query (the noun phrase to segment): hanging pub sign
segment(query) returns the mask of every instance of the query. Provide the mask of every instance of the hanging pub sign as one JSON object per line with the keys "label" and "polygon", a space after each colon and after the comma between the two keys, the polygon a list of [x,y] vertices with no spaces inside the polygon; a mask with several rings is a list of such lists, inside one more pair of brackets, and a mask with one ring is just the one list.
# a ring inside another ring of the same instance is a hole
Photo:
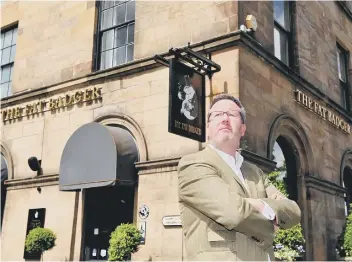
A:
{"label": "hanging pub sign", "polygon": [[[30,209],[28,213],[27,227],[26,234],[26,238],[28,234],[32,229],[39,227],[44,228],[45,218],[46,209],[45,208],[41,208],[39,209]],[[25,249],[24,254],[24,259],[39,260],[41,257],[41,253],[28,253]]]}
{"label": "hanging pub sign", "polygon": [[171,59],[170,64],[170,77],[169,100],[169,123],[168,128],[169,132],[201,142],[205,142],[205,76],[196,71],[192,68],[187,66],[176,59]]}

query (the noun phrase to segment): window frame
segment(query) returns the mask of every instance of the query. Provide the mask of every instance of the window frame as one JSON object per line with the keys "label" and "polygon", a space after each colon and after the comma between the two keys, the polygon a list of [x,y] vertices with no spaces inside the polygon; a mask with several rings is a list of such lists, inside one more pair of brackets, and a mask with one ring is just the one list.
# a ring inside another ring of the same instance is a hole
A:
{"label": "window frame", "polygon": [[[97,13],[96,17],[97,21],[95,27],[95,31],[93,51],[93,71],[107,70],[124,64],[129,62],[131,61],[127,61],[127,46],[133,45],[134,47],[135,42],[131,43],[127,43],[123,46],[126,46],[126,58],[125,62],[121,64],[116,66],[112,66],[108,68],[101,69],[100,66],[102,54],[101,48],[102,48],[101,44],[101,40],[103,36],[104,32],[106,32],[110,30],[115,30],[120,28],[127,27],[127,34],[126,38],[128,35],[128,26],[130,25],[134,25],[135,27],[135,20],[136,22],[135,16],[133,20],[127,21],[123,23],[106,28],[102,30],[100,29],[101,27],[101,18],[103,10],[108,10],[102,8],[104,1],[96,1],[96,7]],[[136,0],[124,0],[121,4],[126,4],[126,6],[128,2],[134,1],[136,5]],[[127,15],[127,8],[125,12],[125,15]],[[112,8],[116,7],[118,5],[114,5]],[[133,34],[136,31],[134,30]],[[114,20],[115,16],[113,16]]]}
{"label": "window frame", "polygon": [[[349,61],[350,55],[349,51],[344,48],[339,42],[336,42],[336,53],[337,57],[340,51],[344,60],[344,68],[341,68],[341,61],[339,66],[338,64],[337,67],[337,73],[339,73],[338,69],[340,65],[340,69],[344,71],[346,77],[346,81],[345,82],[340,79],[339,75],[337,75],[339,82],[341,94],[341,106],[345,109],[350,112],[350,115],[352,113],[351,102],[352,104],[351,97],[351,91],[349,85],[348,77]],[[340,60],[336,59],[337,63]],[[344,102],[342,98],[342,97],[344,97]]]}
{"label": "window frame", "polygon": [[[291,68],[295,67],[294,66],[294,45],[293,40],[294,42],[293,34],[294,30],[293,17],[293,9],[294,11],[293,5],[293,1],[287,1],[287,4],[288,25],[289,29],[284,28],[275,18],[275,12],[273,7],[274,32],[277,29],[281,37],[282,33],[287,39],[287,49],[286,54],[288,62],[286,63],[281,59],[280,59],[275,56],[278,59],[283,63]],[[275,37],[274,39],[274,55],[275,53]],[[282,2],[286,2],[286,1],[282,1]],[[275,2],[274,0],[273,3]]]}
{"label": "window frame", "polygon": [[[17,47],[18,29],[18,25],[16,22],[16,24],[1,30],[1,36],[4,35],[4,37],[7,32],[17,29],[16,34],[16,43],[14,44],[12,44],[13,38],[11,40],[11,45],[8,47],[12,48],[14,46],[15,53],[17,53]],[[14,61],[9,61],[8,63],[2,64],[0,62],[0,73],[1,75],[4,68],[9,67],[10,69],[10,81],[8,81],[5,83],[12,83],[11,77],[11,76],[13,73],[14,64],[15,60],[15,56],[13,60]],[[0,100],[12,96],[12,84],[11,84],[10,89],[10,95],[3,96],[2,98],[0,94]],[[1,46],[0,59],[1,61],[3,52],[4,49],[1,42],[0,48]],[[0,38],[0,41],[2,41],[2,38]],[[10,59],[11,57],[11,52],[10,54]],[[0,79],[2,77],[0,74]],[[9,89],[7,93],[8,94],[9,93]],[[4,83],[0,83],[0,85],[2,84]],[[1,93],[1,89],[0,91]]]}

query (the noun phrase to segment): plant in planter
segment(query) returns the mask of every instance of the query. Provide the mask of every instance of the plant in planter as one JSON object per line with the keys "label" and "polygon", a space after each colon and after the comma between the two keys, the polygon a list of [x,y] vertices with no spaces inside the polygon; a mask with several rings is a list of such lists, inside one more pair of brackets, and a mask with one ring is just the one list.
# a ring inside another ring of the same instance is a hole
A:
{"label": "plant in planter", "polygon": [[[291,228],[284,230],[285,229],[280,229],[276,232],[274,242],[274,249],[275,257],[279,260],[289,261],[293,261],[297,260],[303,256],[304,250],[303,245],[305,241],[302,231],[301,223]],[[288,196],[285,183],[281,177],[283,172],[286,172],[286,165],[277,170],[269,174],[268,173],[268,178],[273,185],[282,193],[286,196]]]}
{"label": "plant in planter", "polygon": [[111,237],[109,241],[108,258],[109,261],[126,261],[131,259],[131,254],[135,253],[138,249],[138,247],[142,238],[142,235],[139,229],[135,225],[131,224],[121,224],[111,233]]}
{"label": "plant in planter", "polygon": [[53,232],[52,230],[45,228],[38,227],[33,229],[28,233],[28,234],[25,241],[25,249],[29,254],[42,253],[53,248],[55,246],[56,236]]}
{"label": "plant in planter", "polygon": [[[346,223],[342,232],[338,240],[337,250],[338,254],[340,260],[346,260],[351,261],[352,259],[352,213],[351,211],[346,220]],[[352,210],[352,203],[350,206],[350,210]]]}

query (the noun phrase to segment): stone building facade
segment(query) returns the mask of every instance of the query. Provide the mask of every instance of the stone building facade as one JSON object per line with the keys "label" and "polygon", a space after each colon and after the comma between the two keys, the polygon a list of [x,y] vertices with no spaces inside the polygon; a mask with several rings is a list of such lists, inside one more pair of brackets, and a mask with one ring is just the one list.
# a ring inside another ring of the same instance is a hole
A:
{"label": "stone building facade", "polygon": [[[60,168],[64,149],[77,130],[90,123],[123,128],[132,136],[138,151],[138,161],[135,165],[138,181],[134,188],[132,220],[138,225],[145,221],[146,230],[145,241],[132,260],[183,260],[182,227],[163,225],[164,216],[179,216],[176,167],[181,156],[201,150],[206,145],[168,132],[169,69],[155,62],[153,58],[156,53],[169,59],[168,50],[172,47],[190,46],[193,50],[205,55],[221,66],[221,71],[206,79],[206,106],[214,95],[225,92],[240,98],[247,111],[247,133],[242,142],[244,157],[269,172],[275,168],[273,149],[275,142],[279,144],[286,159],[288,183],[292,189],[291,195],[301,206],[307,260],[335,260],[335,244],[345,222],[345,204],[351,201],[352,191],[352,101],[351,97],[352,70],[352,5],[347,2],[298,2],[281,5],[274,2],[214,1],[178,1],[52,2],[33,2],[17,1],[1,3],[2,69],[1,130],[1,152],[7,171],[6,179],[2,177],[2,190],[6,192],[1,231],[2,260],[22,260],[27,227],[29,209],[45,208],[45,225],[57,234],[56,247],[44,253],[44,260],[87,260],[87,201],[90,189],[68,191],[60,190]],[[247,15],[254,15],[258,26],[256,31],[246,32],[239,27],[245,24]],[[39,159],[42,170],[40,175],[30,169],[28,159],[32,157]],[[143,204],[150,210],[146,218],[138,213]]]}

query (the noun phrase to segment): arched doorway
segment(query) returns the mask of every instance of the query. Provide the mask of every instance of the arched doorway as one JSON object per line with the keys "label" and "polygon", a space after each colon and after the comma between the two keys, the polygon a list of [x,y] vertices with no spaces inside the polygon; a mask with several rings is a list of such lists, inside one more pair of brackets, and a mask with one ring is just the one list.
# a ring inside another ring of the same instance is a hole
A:
{"label": "arched doorway", "polygon": [[1,152],[1,223],[0,230],[2,229],[2,225],[4,214],[5,205],[6,201],[6,196],[7,190],[6,190],[4,182],[8,179],[8,167],[7,162],[5,158]]}
{"label": "arched doorway", "polygon": [[292,147],[287,140],[283,136],[279,136],[274,144],[273,151],[273,160],[278,163],[276,167],[281,173],[280,177],[284,182],[285,186],[289,199],[293,200],[297,202],[298,200],[298,191],[297,172],[298,168],[297,167],[297,160]]}
{"label": "arched doorway", "polygon": [[305,182],[305,176],[312,174],[315,167],[315,163],[309,141],[306,134],[300,124],[292,117],[284,114],[277,117],[272,124],[269,135],[267,150],[267,158],[278,162],[278,159],[285,163],[284,169],[280,164],[276,169],[282,169],[282,178],[285,182],[287,194],[290,199],[296,201],[300,207],[302,215],[301,223],[305,240],[305,247],[304,260],[311,260],[313,255],[311,252],[311,244],[309,230],[309,222]]}
{"label": "arched doorway", "polygon": [[346,189],[347,191],[345,195],[345,213],[346,217],[351,211],[351,207],[350,206],[352,203],[352,168],[348,166],[345,166],[343,170],[343,185]]}

